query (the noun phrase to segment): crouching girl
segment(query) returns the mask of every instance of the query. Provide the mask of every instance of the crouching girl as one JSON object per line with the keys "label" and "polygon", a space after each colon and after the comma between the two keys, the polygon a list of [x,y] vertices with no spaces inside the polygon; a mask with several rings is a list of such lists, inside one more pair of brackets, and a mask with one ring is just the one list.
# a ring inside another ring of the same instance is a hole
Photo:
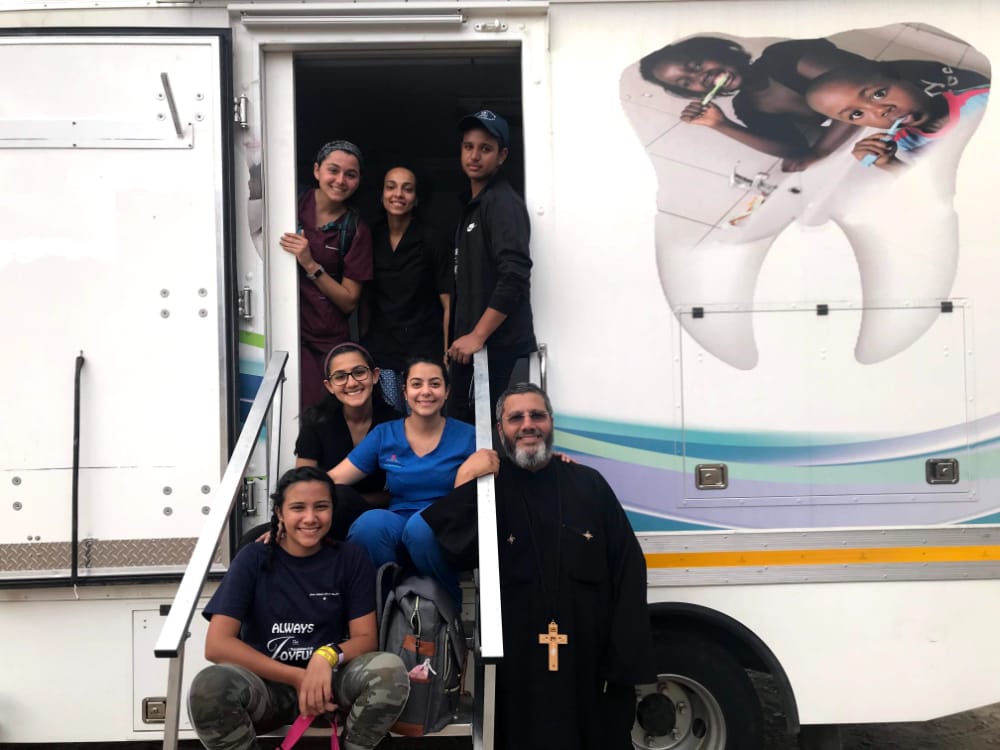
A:
{"label": "crouching girl", "polygon": [[238,554],[203,614],[209,621],[205,657],[216,664],[198,673],[191,686],[188,709],[192,724],[203,745],[211,750],[243,750],[259,747],[256,735],[293,722],[298,714],[315,716],[341,709],[349,711],[342,743],[345,750],[367,750],[378,745],[404,706],[409,690],[407,672],[398,656],[376,651],[375,572],[367,553],[355,544],[326,540],[332,517],[334,484],[325,473],[314,467],[299,467],[283,474],[276,489],[269,544],[248,544]]}

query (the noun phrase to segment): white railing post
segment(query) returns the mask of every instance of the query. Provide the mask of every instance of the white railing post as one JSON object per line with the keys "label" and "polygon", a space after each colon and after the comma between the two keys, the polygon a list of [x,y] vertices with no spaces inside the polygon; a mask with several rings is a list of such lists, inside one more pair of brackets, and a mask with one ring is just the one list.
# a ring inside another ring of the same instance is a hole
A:
{"label": "white railing post", "polygon": [[[503,650],[496,515],[495,479],[490,474],[477,479],[479,564],[478,575],[478,649],[477,658],[484,672],[481,690],[477,691],[473,741],[476,750],[492,750],[494,738],[495,682],[496,662],[503,658]],[[475,421],[477,449],[493,447],[493,406],[490,402],[487,348],[485,347],[474,355],[474,373]]]}
{"label": "white railing post", "polygon": [[212,498],[208,518],[198,539],[154,649],[155,657],[169,659],[167,698],[163,750],[177,750],[184,648],[193,614],[214,558],[217,546],[238,498],[242,481],[261,430],[277,394],[277,403],[280,404],[279,388],[284,379],[284,370],[288,357],[287,352],[277,351],[272,354],[262,381],[222,478]]}

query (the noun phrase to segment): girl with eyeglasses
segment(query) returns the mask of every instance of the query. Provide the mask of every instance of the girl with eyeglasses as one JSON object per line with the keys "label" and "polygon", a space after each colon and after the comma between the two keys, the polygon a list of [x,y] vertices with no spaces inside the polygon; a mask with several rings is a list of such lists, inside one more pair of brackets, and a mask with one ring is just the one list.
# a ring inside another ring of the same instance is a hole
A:
{"label": "girl with eyeglasses", "polygon": [[359,483],[378,469],[385,471],[390,498],[388,508],[368,511],[354,522],[346,539],[367,549],[376,567],[390,561],[399,562],[401,549],[405,550],[419,572],[436,578],[450,590],[457,602],[461,599],[457,576],[445,562],[432,532],[420,515],[423,510],[453,489],[458,471],[474,453],[481,460],[468,462],[480,470],[464,480],[496,470],[496,461],[493,451],[475,451],[475,429],[467,423],[446,417],[442,413],[449,391],[449,378],[445,366],[437,359],[419,357],[410,361],[404,372],[403,395],[411,413],[406,418],[380,424],[329,474],[338,485]]}
{"label": "girl with eyeglasses", "polygon": [[[299,434],[295,445],[296,466],[315,466],[326,473],[344,460],[376,426],[400,418],[401,414],[384,401],[379,387],[380,373],[371,354],[362,346],[349,342],[331,348],[324,364],[326,399],[302,413]],[[338,487],[338,501],[331,532],[333,538],[344,539],[353,521],[369,508],[386,506],[390,497],[385,490],[386,473],[377,468],[351,487]]]}

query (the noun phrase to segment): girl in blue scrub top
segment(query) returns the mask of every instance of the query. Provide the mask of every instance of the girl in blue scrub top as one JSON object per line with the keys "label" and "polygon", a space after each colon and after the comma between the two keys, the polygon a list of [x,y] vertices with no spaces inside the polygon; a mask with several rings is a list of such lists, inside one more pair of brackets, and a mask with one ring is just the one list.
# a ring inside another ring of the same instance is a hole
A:
{"label": "girl in blue scrub top", "polygon": [[[366,548],[376,566],[399,560],[398,547],[404,547],[420,573],[433,576],[449,588],[457,601],[459,593],[456,575],[443,560],[433,533],[419,514],[435,500],[449,493],[455,485],[458,470],[475,451],[475,432],[472,426],[461,421],[444,417],[442,411],[449,392],[448,373],[442,363],[430,358],[414,358],[404,370],[403,396],[410,410],[409,417],[377,425],[347,457],[328,473],[337,484],[352,484],[380,469],[385,471],[390,499],[388,509],[374,509],[357,518],[349,531],[348,540]],[[496,453],[483,451],[471,465],[483,467],[478,474],[463,470],[462,482],[496,469]]]}

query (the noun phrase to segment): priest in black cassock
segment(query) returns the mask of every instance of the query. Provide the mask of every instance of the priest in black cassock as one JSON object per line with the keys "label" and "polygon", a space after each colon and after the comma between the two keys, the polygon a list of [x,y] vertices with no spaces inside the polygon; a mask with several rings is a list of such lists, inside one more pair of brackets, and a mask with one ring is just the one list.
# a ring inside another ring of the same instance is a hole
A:
{"label": "priest in black cassock", "polygon": [[[551,402],[542,390],[531,384],[519,384],[506,391],[497,402],[498,432],[506,456],[499,461],[496,489],[504,657],[497,670],[496,747],[502,750],[630,750],[635,707],[634,685],[655,681],[643,554],[621,505],[602,476],[589,467],[552,458],[553,427]],[[446,558],[459,569],[471,569],[478,564],[475,481],[469,481],[426,510],[423,517],[435,532]]]}

